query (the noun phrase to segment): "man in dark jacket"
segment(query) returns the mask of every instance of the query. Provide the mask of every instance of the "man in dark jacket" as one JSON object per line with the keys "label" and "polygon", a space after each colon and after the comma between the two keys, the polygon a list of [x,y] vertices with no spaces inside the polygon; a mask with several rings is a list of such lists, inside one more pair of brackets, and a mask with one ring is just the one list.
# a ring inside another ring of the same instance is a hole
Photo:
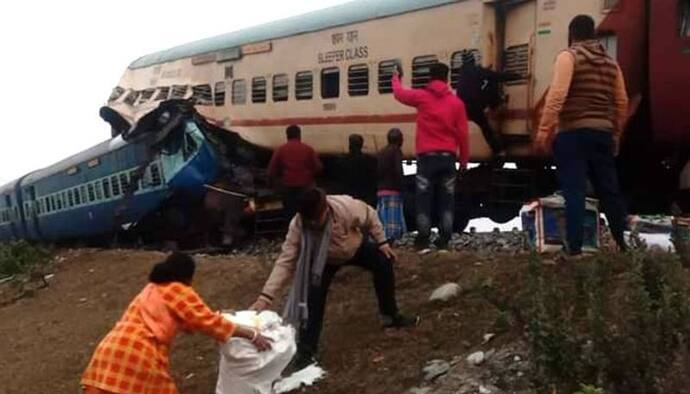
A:
{"label": "man in dark jacket", "polygon": [[403,144],[403,135],[399,128],[394,128],[389,131],[387,136],[388,144],[378,155],[378,190],[377,194],[378,198],[377,211],[380,219],[383,225],[384,231],[388,240],[400,239],[407,230],[404,216],[403,195],[402,197],[403,183],[402,152],[401,148]]}
{"label": "man in dark jacket", "polygon": [[364,139],[360,134],[351,134],[349,137],[349,150],[348,155],[342,160],[341,170],[345,187],[345,194],[350,196],[356,199],[361,200],[374,207],[375,201],[376,184],[373,176],[367,176],[367,174],[373,174],[376,170],[376,161],[374,157],[363,153]]}
{"label": "man in dark jacket", "polygon": [[477,65],[474,53],[470,51],[464,51],[462,55],[462,66],[459,72],[459,79],[455,89],[458,95],[465,104],[468,118],[479,126],[494,155],[500,155],[504,153],[504,146],[499,134],[493,129],[488,120],[485,112],[487,107],[496,108],[500,103],[500,96],[499,83],[521,79],[521,76],[513,73],[501,73]]}

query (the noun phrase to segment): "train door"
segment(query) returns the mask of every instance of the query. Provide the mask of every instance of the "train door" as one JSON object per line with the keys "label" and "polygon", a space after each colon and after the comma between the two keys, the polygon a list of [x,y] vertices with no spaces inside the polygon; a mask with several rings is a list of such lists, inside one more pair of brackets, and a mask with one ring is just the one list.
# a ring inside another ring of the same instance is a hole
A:
{"label": "train door", "polygon": [[25,220],[27,227],[26,237],[30,239],[40,239],[38,217],[38,213],[35,189],[32,185],[24,189],[24,199],[23,203]]}
{"label": "train door", "polygon": [[531,63],[536,23],[536,14],[537,0],[527,0],[508,3],[498,10],[498,29],[500,48],[502,48],[501,65],[502,71],[519,74],[525,78],[509,82],[504,85],[504,93],[506,97],[506,110],[502,127],[502,133],[507,136],[529,136],[531,127],[530,115],[532,106],[532,92]]}

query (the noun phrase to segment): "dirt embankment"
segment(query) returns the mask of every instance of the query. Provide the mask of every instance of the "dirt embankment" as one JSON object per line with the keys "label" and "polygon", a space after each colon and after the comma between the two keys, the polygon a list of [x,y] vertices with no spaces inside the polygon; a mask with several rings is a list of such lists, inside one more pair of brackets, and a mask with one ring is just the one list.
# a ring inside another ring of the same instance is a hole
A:
{"label": "dirt embankment", "polygon": [[[481,259],[464,254],[420,256],[403,252],[396,270],[399,302],[404,311],[423,315],[422,325],[411,330],[385,332],[380,327],[372,284],[368,273],[354,268],[342,270],[336,278],[329,301],[322,344],[322,363],[330,375],[310,392],[329,393],[402,393],[423,381],[422,367],[431,359],[449,359],[479,347],[486,332],[494,332],[502,312],[478,292],[471,292],[445,304],[429,304],[426,299],[437,286],[450,281],[460,282],[464,288],[488,287],[508,289],[522,282],[521,271],[515,266],[525,264],[526,258],[506,256]],[[63,252],[49,287],[0,310],[0,393],[78,393],[79,377],[97,343],[119,317],[131,299],[144,285],[151,266],[165,256],[161,253],[124,250],[72,250]],[[240,256],[200,256],[195,286],[212,307],[220,309],[244,309],[254,300],[270,270],[267,258]],[[210,393],[215,386],[218,354],[216,344],[210,339],[200,336],[180,335],[173,348],[172,367],[182,393]],[[495,338],[492,347],[512,341],[517,335],[507,326],[507,332]]]}

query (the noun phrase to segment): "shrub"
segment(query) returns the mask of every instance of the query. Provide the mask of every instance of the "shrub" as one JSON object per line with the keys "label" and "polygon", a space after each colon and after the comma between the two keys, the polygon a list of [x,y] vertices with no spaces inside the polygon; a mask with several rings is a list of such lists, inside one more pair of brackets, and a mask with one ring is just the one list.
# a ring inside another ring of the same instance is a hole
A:
{"label": "shrub", "polygon": [[0,278],[21,274],[28,274],[38,266],[46,264],[51,259],[51,253],[48,249],[30,244],[25,241],[19,241],[2,244],[0,244]]}

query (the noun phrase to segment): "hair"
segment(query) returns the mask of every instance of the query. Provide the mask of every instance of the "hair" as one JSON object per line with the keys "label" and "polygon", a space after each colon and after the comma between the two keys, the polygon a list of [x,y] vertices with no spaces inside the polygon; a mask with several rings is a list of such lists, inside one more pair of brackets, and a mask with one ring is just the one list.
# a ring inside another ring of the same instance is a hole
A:
{"label": "hair", "polygon": [[314,187],[303,192],[298,199],[297,204],[297,211],[301,216],[302,218],[312,220],[317,219],[321,213],[326,200],[326,194],[322,189]]}
{"label": "hair", "polygon": [[464,65],[472,65],[476,64],[476,59],[475,54],[471,51],[467,50],[463,50],[461,56],[463,66]]}
{"label": "hair", "polygon": [[592,39],[596,37],[596,33],[595,22],[593,18],[587,15],[578,15],[570,22],[569,29],[569,39],[571,43],[588,40]]}
{"label": "hair", "polygon": [[363,148],[364,143],[364,139],[361,135],[357,134],[351,134],[348,139],[349,145],[349,151],[352,152],[361,152]]}
{"label": "hair", "polygon": [[398,128],[393,128],[388,131],[387,135],[387,139],[388,143],[394,145],[401,146],[403,142],[403,135],[400,129]]}
{"label": "hair", "polygon": [[156,264],[151,271],[149,275],[149,281],[152,283],[161,284],[173,282],[179,282],[189,284],[192,280],[194,275],[196,263],[189,255],[178,252],[174,252],[167,257],[164,261]]}
{"label": "hair", "polygon": [[430,80],[432,81],[437,80],[445,82],[449,81],[448,80],[449,70],[448,66],[442,63],[435,63],[430,65],[429,69],[430,71]]}
{"label": "hair", "polygon": [[295,125],[291,125],[287,127],[286,131],[286,135],[288,140],[299,139],[301,138],[301,130],[299,126]]}

